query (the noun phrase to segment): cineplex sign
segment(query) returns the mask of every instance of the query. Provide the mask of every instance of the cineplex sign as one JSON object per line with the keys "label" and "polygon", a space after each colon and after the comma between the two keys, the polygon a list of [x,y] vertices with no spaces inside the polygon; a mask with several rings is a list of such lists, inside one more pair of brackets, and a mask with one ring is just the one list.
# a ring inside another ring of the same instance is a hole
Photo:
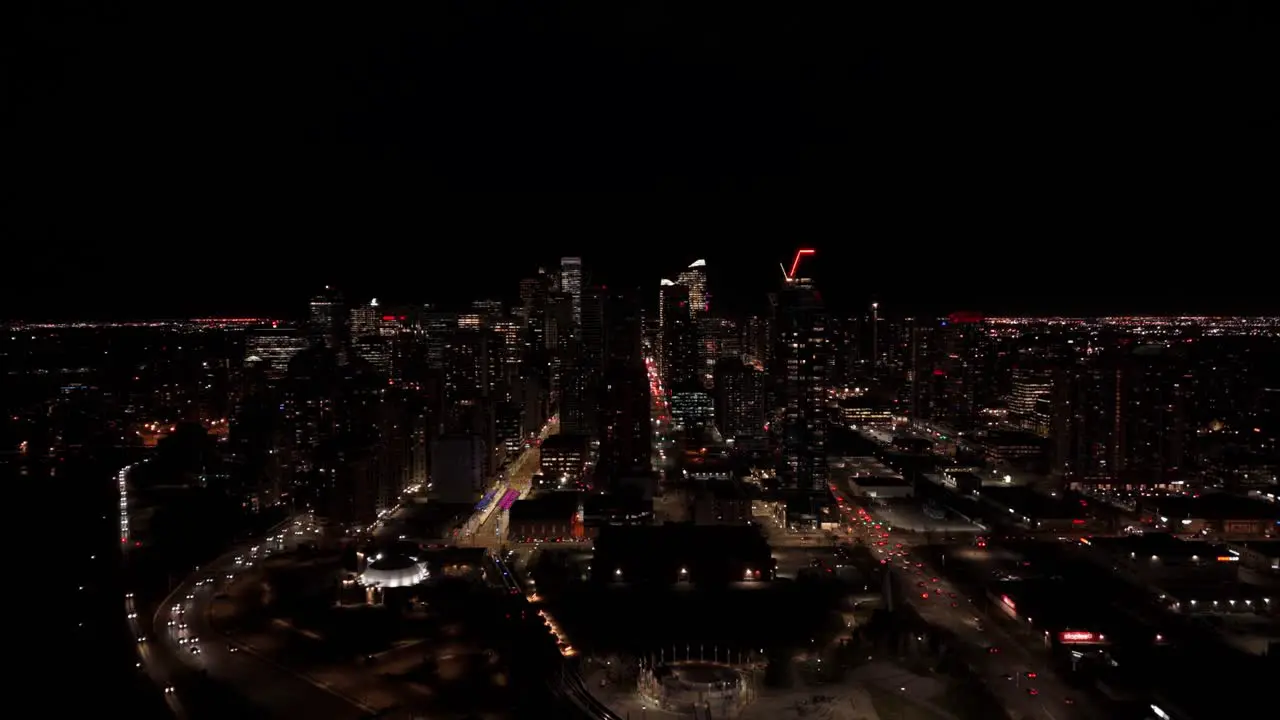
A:
{"label": "cineplex sign", "polygon": [[1061,643],[1066,644],[1104,644],[1107,642],[1103,634],[1088,631],[1070,630],[1058,632],[1058,638]]}

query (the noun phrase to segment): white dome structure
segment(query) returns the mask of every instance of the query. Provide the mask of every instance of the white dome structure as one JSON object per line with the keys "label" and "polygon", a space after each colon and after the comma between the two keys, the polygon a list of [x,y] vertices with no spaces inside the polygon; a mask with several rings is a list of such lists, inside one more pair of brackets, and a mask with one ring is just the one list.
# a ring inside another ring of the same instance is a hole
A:
{"label": "white dome structure", "polygon": [[395,555],[391,556],[380,556],[369,563],[366,569],[360,576],[360,583],[367,587],[390,588],[407,587],[419,584],[428,579],[429,575],[427,564],[408,556]]}

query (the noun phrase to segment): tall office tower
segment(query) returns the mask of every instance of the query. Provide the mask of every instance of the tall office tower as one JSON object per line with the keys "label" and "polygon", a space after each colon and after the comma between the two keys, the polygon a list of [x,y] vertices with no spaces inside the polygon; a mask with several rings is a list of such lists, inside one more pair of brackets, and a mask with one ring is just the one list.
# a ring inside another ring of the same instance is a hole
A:
{"label": "tall office tower", "polygon": [[951,313],[940,329],[940,364],[934,373],[940,380],[939,403],[934,412],[934,419],[958,433],[976,428],[979,406],[978,396],[983,382],[982,350],[983,346],[983,318],[980,313],[964,311]]}
{"label": "tall office tower", "polygon": [[484,328],[460,328],[451,335],[446,347],[444,374],[445,383],[444,392],[445,407],[444,432],[476,435],[482,439],[488,453],[486,471],[492,470],[501,458],[494,455],[503,449],[496,443],[495,407],[491,377],[493,367],[490,355],[490,333]]}
{"label": "tall office tower", "polygon": [[811,279],[802,274],[801,260],[813,251],[799,251],[789,271],[784,277],[784,285],[777,295],[776,318],[775,380],[780,402],[784,408],[781,420],[781,439],[782,449],[778,472],[780,487],[817,493],[826,492],[828,474],[826,453],[828,369],[827,318],[822,300]]}
{"label": "tall office tower", "polygon": [[560,400],[560,432],[564,434],[589,436],[596,432],[598,423],[597,411],[599,406],[598,387],[598,374],[588,367],[580,341],[574,339],[561,361]]}
{"label": "tall office tower", "polygon": [[740,340],[736,324],[732,320],[704,315],[696,319],[698,338],[698,360],[700,381],[704,387],[711,388],[713,384],[715,363],[719,358],[728,356],[741,357]]}
{"label": "tall office tower", "polygon": [[373,298],[369,302],[353,306],[350,310],[350,325],[352,337],[356,338],[366,335],[379,335],[379,323],[381,312],[377,299]]}
{"label": "tall office tower", "polygon": [[308,345],[308,340],[297,331],[291,328],[255,328],[247,333],[245,344],[246,355],[245,364],[261,363],[268,378],[277,379],[285,376],[289,362]]}
{"label": "tall office tower", "polygon": [[564,370],[563,366],[573,340],[572,298],[568,293],[556,292],[550,294],[547,299],[545,314],[545,335],[550,363],[550,394],[553,407],[557,407],[560,399],[560,386],[563,379]]}
{"label": "tall office tower", "polygon": [[396,324],[397,318],[393,315],[385,315],[376,298],[366,303],[353,307],[350,312],[350,333],[352,350],[361,358],[368,362],[380,372],[389,376],[391,372],[392,344],[389,334],[384,331],[385,326]]}
{"label": "tall office tower", "polygon": [[606,288],[599,286],[593,286],[583,289],[580,310],[582,356],[587,366],[595,371],[598,376],[603,372],[606,348],[605,321],[605,310],[608,294]]}
{"label": "tall office tower", "polygon": [[510,395],[514,393],[516,381],[519,377],[520,369],[524,354],[524,336],[520,321],[516,318],[503,318],[494,321],[490,327],[492,332],[501,338],[501,351],[500,355],[501,367],[499,374],[505,384],[504,394]]}
{"label": "tall office tower", "polygon": [[579,326],[581,318],[582,270],[581,257],[562,257],[560,263],[560,281],[561,291],[571,296],[572,316],[575,329]]}
{"label": "tall office tower", "polygon": [[739,357],[724,357],[717,360],[714,371],[715,423],[725,439],[744,437],[764,437],[767,418],[767,407],[763,372],[747,364]]}
{"label": "tall office tower", "polygon": [[689,287],[689,297],[692,317],[696,318],[708,312],[710,296],[707,291],[706,260],[700,259],[695,261],[685,270],[677,276],[675,283]]}
{"label": "tall office tower", "polygon": [[473,313],[479,315],[486,325],[491,324],[504,316],[504,309],[501,300],[473,300],[471,304],[471,309]]}
{"label": "tall office tower", "polygon": [[322,293],[310,300],[309,333],[314,344],[321,344],[332,350],[339,349],[345,337],[346,316],[343,305],[341,294],[328,285]]}
{"label": "tall office tower", "polygon": [[372,521],[376,511],[380,475],[382,447],[378,437],[381,403],[387,388],[385,379],[358,363],[339,365],[339,353],[318,344],[296,355],[290,364],[288,376],[282,384],[282,468],[293,488],[295,497],[305,498],[335,523],[362,525]]}
{"label": "tall office tower", "polygon": [[1047,421],[1039,413],[1041,401],[1051,395],[1053,384],[1052,373],[1046,368],[1020,365],[1012,369],[1012,383],[1008,400],[1008,420],[1017,428],[1043,435],[1048,432]]}
{"label": "tall office tower", "polygon": [[710,423],[713,413],[713,407],[702,383],[699,361],[699,342],[698,329],[689,298],[690,289],[682,284],[666,288],[664,299],[661,353],[664,383],[671,396],[672,416],[677,427],[696,427]]}
{"label": "tall office tower", "polygon": [[[900,379],[905,377],[909,367],[911,340],[911,324],[910,319],[898,318],[891,321],[884,321],[884,329],[882,349],[886,374],[892,377]],[[902,389],[902,398],[905,406],[908,387],[904,385]]]}
{"label": "tall office tower", "polygon": [[769,360],[772,355],[772,327],[770,318],[758,316],[750,316],[740,325],[741,343],[741,351],[749,363],[754,362],[766,370],[770,367]]}
{"label": "tall office tower", "polygon": [[448,343],[453,334],[458,328],[458,317],[456,313],[432,311],[428,308],[423,314],[421,322],[425,348],[426,367],[433,369],[442,369],[445,365],[445,357]]}
{"label": "tall office tower", "polygon": [[[659,285],[659,294],[657,310],[657,321],[653,338],[653,355],[654,363],[660,377],[665,378],[664,359],[663,355],[665,344],[663,333],[663,329],[666,321],[665,310],[669,301],[668,294],[678,292],[676,288],[680,287],[675,282],[668,279],[661,279]],[[683,290],[687,297],[687,287]]]}
{"label": "tall office tower", "polygon": [[459,328],[452,333],[446,346],[445,363],[445,389],[447,401],[449,405],[473,404],[490,395],[491,385],[490,379],[492,368],[490,357],[489,334],[478,328]]}
{"label": "tall office tower", "polygon": [[583,289],[581,301],[581,325],[579,334],[565,352],[561,369],[561,432],[567,434],[595,436],[599,429],[599,404],[605,366],[605,307],[606,291],[599,287],[588,287]]}
{"label": "tall office tower", "polygon": [[544,269],[539,269],[538,274],[530,278],[522,279],[519,284],[520,305],[517,313],[520,318],[527,323],[531,321],[532,308],[539,296],[551,292],[551,281]]}
{"label": "tall office tower", "polygon": [[662,345],[659,350],[662,358],[661,366],[662,377],[667,387],[673,391],[690,391],[699,385],[698,348],[697,328],[693,319],[688,287],[681,285],[675,285],[665,289],[663,294],[664,306],[662,310]]}
{"label": "tall office tower", "polygon": [[913,421],[932,418],[935,396],[935,377],[932,359],[936,342],[935,334],[939,329],[932,323],[912,317],[905,320],[908,336],[907,361],[907,378],[909,385],[908,413]]}
{"label": "tall office tower", "polygon": [[606,300],[605,315],[606,339],[604,391],[601,398],[599,439],[600,445],[596,482],[597,487],[608,488],[626,475],[651,472],[652,436],[650,410],[651,400],[647,373],[643,357],[641,305],[637,293],[613,289]]}
{"label": "tall office tower", "polygon": [[869,317],[870,323],[870,372],[873,377],[879,377],[879,372],[882,362],[880,340],[880,327],[881,319],[879,302],[872,302],[870,306],[870,313]]}
{"label": "tall office tower", "polygon": [[860,368],[856,362],[857,352],[856,336],[853,328],[857,325],[856,320],[828,317],[827,341],[829,348],[827,359],[829,383],[833,386],[857,385],[856,381],[861,379]]}

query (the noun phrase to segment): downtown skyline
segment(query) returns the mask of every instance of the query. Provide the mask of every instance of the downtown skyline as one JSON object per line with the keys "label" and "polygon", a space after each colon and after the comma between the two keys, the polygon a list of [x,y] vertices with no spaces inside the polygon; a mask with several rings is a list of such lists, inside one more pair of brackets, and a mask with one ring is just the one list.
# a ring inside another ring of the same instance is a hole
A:
{"label": "downtown skyline", "polygon": [[[355,299],[379,298],[392,303],[449,305],[484,299],[516,302],[519,280],[558,263],[560,256],[529,247],[504,254],[485,247],[454,245],[436,255],[427,247],[396,257],[394,250],[353,255],[342,262],[319,258],[310,262],[282,248],[198,257],[192,264],[163,264],[109,251],[45,250],[34,252],[17,263],[34,271],[57,266],[64,281],[49,285],[18,283],[6,286],[0,299],[0,318],[11,320],[132,320],[242,316],[295,317],[304,311],[304,299],[329,284]],[[828,306],[853,315],[878,300],[886,314],[941,314],[968,309],[991,315],[1267,315],[1280,311],[1280,305],[1265,291],[1260,268],[1232,267],[1226,258],[1191,265],[1170,263],[1159,272],[1141,272],[1139,263],[1109,263],[1065,256],[1059,262],[1021,252],[1008,258],[903,252],[884,245],[864,251],[847,245],[816,243],[811,272],[820,280]],[[693,260],[705,259],[716,315],[761,313],[781,280],[780,264],[789,264],[794,250],[779,242],[737,251],[708,244],[700,255],[697,246],[660,247],[644,254],[619,251],[571,253],[583,257],[583,283],[657,289],[660,279],[675,276]]]}

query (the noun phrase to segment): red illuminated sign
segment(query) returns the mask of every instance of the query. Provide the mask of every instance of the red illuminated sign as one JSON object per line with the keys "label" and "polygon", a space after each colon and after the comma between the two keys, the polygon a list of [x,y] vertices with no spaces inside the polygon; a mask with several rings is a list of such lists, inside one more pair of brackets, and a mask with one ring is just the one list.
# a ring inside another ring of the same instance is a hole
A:
{"label": "red illuminated sign", "polygon": [[1016,605],[1013,600],[1006,595],[1002,595],[1000,599],[1003,604],[1007,606],[1011,610],[1016,611]]}
{"label": "red illuminated sign", "polygon": [[1063,631],[1059,633],[1059,640],[1064,643],[1090,643],[1099,640],[1100,636],[1092,632],[1086,631]]}
{"label": "red illuminated sign", "polygon": [[815,253],[815,249],[798,249],[794,258],[792,265],[788,274],[788,279],[794,279],[802,257],[807,255],[811,255]]}

